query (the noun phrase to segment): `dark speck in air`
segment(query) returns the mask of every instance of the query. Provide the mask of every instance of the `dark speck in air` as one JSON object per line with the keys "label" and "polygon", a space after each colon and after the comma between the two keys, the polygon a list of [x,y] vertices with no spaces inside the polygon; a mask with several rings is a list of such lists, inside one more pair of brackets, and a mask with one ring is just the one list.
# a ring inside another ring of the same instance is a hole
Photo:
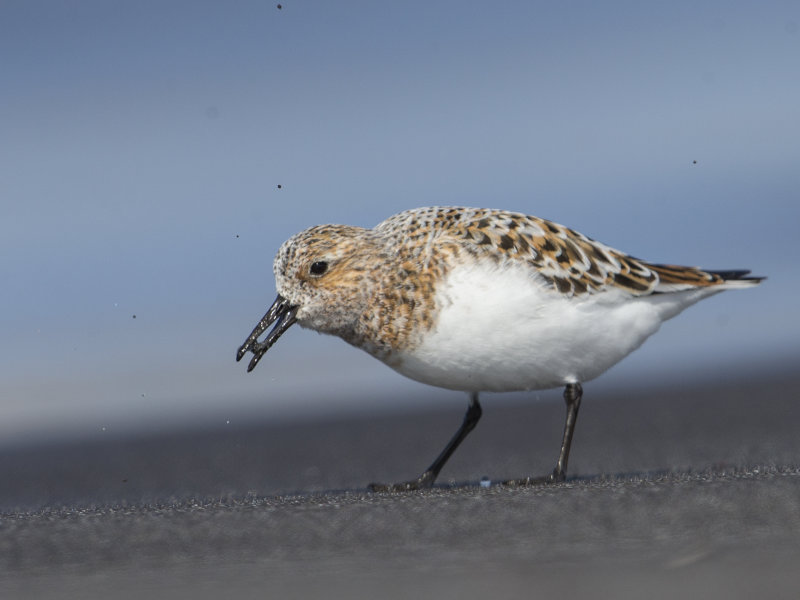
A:
{"label": "dark speck in air", "polygon": [[280,10],[282,9],[282,5],[281,4],[277,4],[277,9]]}
{"label": "dark speck in air", "polygon": [[278,184],[277,187],[277,189],[282,189],[282,185],[280,184]]}
{"label": "dark speck in air", "polygon": [[136,319],[136,315],[135,314],[131,316],[133,317],[131,318]]}

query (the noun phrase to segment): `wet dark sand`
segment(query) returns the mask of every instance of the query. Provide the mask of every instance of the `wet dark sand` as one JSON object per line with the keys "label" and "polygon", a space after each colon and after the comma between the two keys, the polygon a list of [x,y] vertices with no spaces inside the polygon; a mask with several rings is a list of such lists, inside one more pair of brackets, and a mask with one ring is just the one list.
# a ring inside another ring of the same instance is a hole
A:
{"label": "wet dark sand", "polygon": [[562,597],[623,598],[796,598],[800,581],[800,405],[797,401],[800,375],[786,370],[740,381],[735,375],[709,386],[675,384],[668,389],[622,390],[615,397],[586,394],[578,424],[567,483],[527,488],[479,487],[481,476],[497,479],[549,473],[557,452],[564,410],[556,392],[544,401],[525,403],[496,396],[484,402],[484,418],[442,473],[441,486],[425,493],[371,494],[364,488],[369,481],[396,481],[417,475],[432,459],[459,423],[466,404],[435,412],[278,424],[251,424],[248,428],[183,432],[147,437],[5,449],[0,452],[0,598],[131,598],[306,597],[461,598],[555,595]]}

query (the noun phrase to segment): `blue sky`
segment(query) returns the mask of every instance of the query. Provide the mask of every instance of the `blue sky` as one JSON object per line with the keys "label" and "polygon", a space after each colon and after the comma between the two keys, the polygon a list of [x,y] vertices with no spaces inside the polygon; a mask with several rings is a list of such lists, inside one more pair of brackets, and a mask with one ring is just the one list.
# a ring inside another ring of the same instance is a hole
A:
{"label": "blue sky", "polygon": [[800,220],[800,7],[794,2],[551,3],[537,2],[281,2],[163,2],[10,0],[0,4],[0,273],[4,282],[0,358],[0,438],[11,441],[61,433],[86,435],[179,425],[198,419],[223,422],[291,413],[395,406],[398,399],[463,403],[460,395],[408,381],[343,342],[293,328],[250,375],[232,357],[274,297],[271,261],[282,240],[312,224],[333,222],[370,226],[403,209],[434,204],[499,207],[547,217],[644,259],[719,268],[749,268],[770,278],[757,290],[725,293],[688,310],[593,386],[623,386],[638,381],[720,376],[800,358],[796,229]]}

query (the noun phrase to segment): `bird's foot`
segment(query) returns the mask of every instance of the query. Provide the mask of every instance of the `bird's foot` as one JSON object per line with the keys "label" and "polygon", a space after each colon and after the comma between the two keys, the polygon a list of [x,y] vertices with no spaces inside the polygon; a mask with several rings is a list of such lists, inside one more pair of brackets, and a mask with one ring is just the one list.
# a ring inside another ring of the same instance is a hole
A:
{"label": "bird's foot", "polygon": [[375,492],[405,492],[431,488],[435,480],[435,475],[428,470],[415,480],[391,484],[372,483],[367,486],[370,491]]}
{"label": "bird's foot", "polygon": [[510,487],[524,487],[545,485],[559,483],[565,481],[565,476],[563,472],[554,471],[549,475],[538,477],[530,477],[519,479],[508,480],[503,482],[503,485]]}

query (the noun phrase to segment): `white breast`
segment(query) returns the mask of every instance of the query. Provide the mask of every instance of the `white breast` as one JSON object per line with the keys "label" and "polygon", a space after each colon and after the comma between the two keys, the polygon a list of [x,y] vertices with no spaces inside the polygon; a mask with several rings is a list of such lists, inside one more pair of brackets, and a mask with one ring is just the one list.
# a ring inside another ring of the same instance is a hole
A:
{"label": "white breast", "polygon": [[598,376],[638,347],[659,328],[660,323],[706,295],[709,291],[634,297],[617,289],[570,298],[557,293],[535,276],[526,265],[512,266],[475,263],[453,269],[437,291],[437,303],[441,307],[436,326],[416,348],[393,358],[391,366],[404,375],[428,384],[451,389],[471,391],[509,391],[553,388],[572,382],[583,382]]}

